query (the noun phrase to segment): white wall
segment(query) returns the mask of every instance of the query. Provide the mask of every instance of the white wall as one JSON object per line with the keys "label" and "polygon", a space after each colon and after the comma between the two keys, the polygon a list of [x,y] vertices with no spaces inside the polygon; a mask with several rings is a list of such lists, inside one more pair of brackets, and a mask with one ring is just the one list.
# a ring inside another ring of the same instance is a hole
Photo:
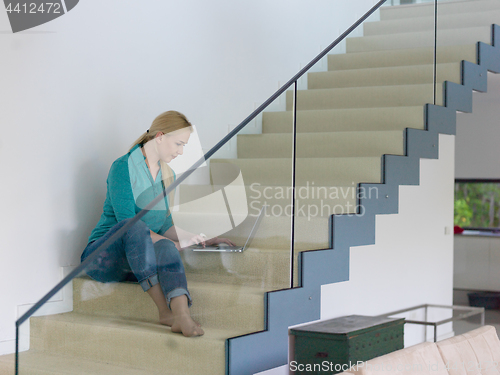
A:
{"label": "white wall", "polygon": [[[454,136],[439,135],[439,160],[420,159],[420,186],[400,186],[399,191],[399,213],[392,215],[379,215],[376,219],[376,245],[352,247],[350,254],[350,281],[322,286],[321,320],[347,315],[377,315],[422,304],[452,305],[453,271],[453,234]],[[420,338],[413,333],[405,337],[405,346],[415,344]],[[445,335],[452,329],[448,326],[443,330],[438,330],[438,336]]]}
{"label": "white wall", "polygon": [[473,98],[473,114],[458,114],[457,119],[456,152],[456,161],[455,174],[456,178],[493,178],[500,179],[500,109],[499,105],[500,101],[500,74],[488,73],[488,90],[487,94],[481,93],[474,93]]}
{"label": "white wall", "polygon": [[[457,119],[456,152],[456,159],[455,174],[456,178],[489,178],[500,179],[500,91],[500,74],[488,73],[488,93],[473,93],[473,114],[458,114]],[[495,276],[495,272],[489,273],[489,268],[494,269],[498,255],[498,248],[500,243],[498,238],[466,237],[456,236],[455,263],[455,288],[469,290],[500,290],[500,282]],[[470,249],[474,249],[474,253],[471,253]]]}
{"label": "white wall", "polygon": [[84,0],[66,15],[39,27],[17,34],[11,34],[6,13],[0,10],[0,104],[0,156],[2,211],[0,270],[3,281],[0,285],[0,354],[13,350],[14,324],[17,317],[17,306],[35,302],[60,280],[60,267],[76,264],[89,234],[99,217],[104,198],[106,174],[112,161],[126,152],[131,143],[148,127],[155,116],[168,109],[183,111],[197,127],[202,145],[206,150],[225,134],[229,125],[236,125],[278,88],[278,82],[284,83],[313,57],[374,4],[375,0],[318,0],[311,2],[292,0],[203,1],[199,0],[135,2]]}

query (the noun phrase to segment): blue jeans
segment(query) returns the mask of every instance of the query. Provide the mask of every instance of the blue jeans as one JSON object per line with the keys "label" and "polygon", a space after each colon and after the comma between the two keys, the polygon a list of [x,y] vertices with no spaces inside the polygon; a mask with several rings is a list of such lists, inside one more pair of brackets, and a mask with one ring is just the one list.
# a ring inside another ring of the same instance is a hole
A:
{"label": "blue jeans", "polygon": [[[117,282],[130,280],[131,273],[135,276],[132,280],[138,281],[144,291],[159,283],[169,306],[172,298],[183,295],[187,295],[189,307],[192,302],[190,295],[187,289],[187,283],[183,264],[179,252],[171,240],[160,240],[153,244],[148,226],[140,220],[106,249],[102,249],[98,257],[87,267],[86,272],[92,279],[102,282]],[[113,226],[103,237],[88,244],[81,257],[82,262],[104,242],[131,219],[126,219]]]}

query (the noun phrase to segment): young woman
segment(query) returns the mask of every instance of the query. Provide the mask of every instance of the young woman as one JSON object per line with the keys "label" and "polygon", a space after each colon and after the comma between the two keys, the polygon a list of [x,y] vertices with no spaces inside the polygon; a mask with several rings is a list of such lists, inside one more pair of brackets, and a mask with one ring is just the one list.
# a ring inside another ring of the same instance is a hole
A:
{"label": "young woman", "polygon": [[[229,239],[216,238],[205,241],[202,236],[189,233],[173,225],[169,204],[173,198],[173,191],[137,222],[119,239],[102,252],[87,270],[87,275],[100,282],[116,282],[133,279],[139,282],[144,291],[148,293],[158,308],[160,323],[171,327],[171,331],[181,333],[186,336],[199,336],[204,334],[203,328],[190,317],[189,308],[192,302],[188,289],[183,265],[179,253],[184,247],[199,243],[211,245],[223,242],[234,245]],[[183,149],[189,139],[193,128],[184,115],[175,111],[168,111],[158,116],[147,131],[136,141],[128,153],[118,159],[112,164],[107,181],[107,192],[101,217],[91,234],[88,243],[81,257],[82,262],[107,239],[117,231],[175,180],[175,175],[168,163],[183,153]]]}

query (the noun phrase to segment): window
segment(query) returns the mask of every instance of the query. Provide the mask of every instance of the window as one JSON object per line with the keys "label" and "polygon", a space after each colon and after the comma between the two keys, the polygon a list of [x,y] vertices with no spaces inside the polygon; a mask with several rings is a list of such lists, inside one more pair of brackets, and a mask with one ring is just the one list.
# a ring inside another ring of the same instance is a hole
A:
{"label": "window", "polygon": [[500,229],[500,179],[456,179],[455,184],[454,221],[454,225],[467,229],[496,231]]}

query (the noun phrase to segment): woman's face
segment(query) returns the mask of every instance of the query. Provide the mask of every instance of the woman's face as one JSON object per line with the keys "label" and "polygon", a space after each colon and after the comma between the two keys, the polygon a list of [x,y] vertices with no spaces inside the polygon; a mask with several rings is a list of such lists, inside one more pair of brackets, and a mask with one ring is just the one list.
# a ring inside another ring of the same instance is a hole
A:
{"label": "woman's face", "polygon": [[189,129],[183,129],[166,134],[163,134],[158,141],[157,148],[160,160],[164,162],[168,163],[174,159],[179,155],[183,155],[183,150],[189,139],[191,133]]}

